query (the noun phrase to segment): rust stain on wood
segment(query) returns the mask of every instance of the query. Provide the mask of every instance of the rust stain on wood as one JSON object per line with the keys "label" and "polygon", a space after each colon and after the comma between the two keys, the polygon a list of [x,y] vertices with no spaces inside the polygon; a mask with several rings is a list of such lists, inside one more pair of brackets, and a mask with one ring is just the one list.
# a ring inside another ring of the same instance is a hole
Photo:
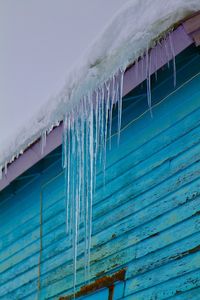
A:
{"label": "rust stain on wood", "polygon": [[[125,274],[126,270],[124,269],[123,269],[110,276],[105,276],[88,285],[81,287],[80,291],[78,291],[75,295],[75,297],[79,297],[84,296],[99,290],[103,288],[109,288],[109,298],[107,299],[111,300],[113,299],[114,289],[114,283],[118,281],[124,281],[125,279]],[[74,299],[74,295],[72,294],[68,296],[62,296],[58,299],[61,300],[69,300]]]}
{"label": "rust stain on wood", "polygon": [[109,293],[108,300],[113,300],[114,292],[114,285],[110,285],[112,286],[109,286]]}
{"label": "rust stain on wood", "polygon": [[200,251],[200,245],[199,245],[195,247],[189,250],[188,249],[188,254],[196,253],[196,252]]}
{"label": "rust stain on wood", "polygon": [[186,251],[185,251],[178,255],[170,257],[173,258],[176,260],[178,260],[182,258],[187,255],[196,253],[196,252],[200,251],[200,245],[199,245],[195,247]]}

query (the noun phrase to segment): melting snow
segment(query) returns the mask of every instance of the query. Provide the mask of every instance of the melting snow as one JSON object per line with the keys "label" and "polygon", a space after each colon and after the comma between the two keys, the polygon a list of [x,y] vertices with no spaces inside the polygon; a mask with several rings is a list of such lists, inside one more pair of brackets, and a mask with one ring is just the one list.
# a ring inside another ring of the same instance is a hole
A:
{"label": "melting snow", "polygon": [[84,95],[95,90],[110,78],[121,68],[123,69],[133,62],[150,47],[154,45],[154,40],[175,23],[189,14],[200,9],[200,0],[192,0],[132,0],[127,4],[116,14],[100,36],[96,39],[76,65],[68,72],[65,85],[62,91],[54,98],[49,100],[33,119],[27,124],[4,144],[0,148],[0,165],[4,166],[6,162],[10,162],[29,146],[33,142],[52,129],[53,126],[58,124],[58,122],[64,119],[65,113],[71,111],[74,106],[81,100]]}

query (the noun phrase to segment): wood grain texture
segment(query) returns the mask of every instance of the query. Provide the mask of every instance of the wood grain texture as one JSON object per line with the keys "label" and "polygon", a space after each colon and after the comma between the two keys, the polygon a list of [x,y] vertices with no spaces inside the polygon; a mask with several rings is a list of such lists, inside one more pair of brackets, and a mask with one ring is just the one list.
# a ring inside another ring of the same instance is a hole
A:
{"label": "wood grain texture", "polygon": [[[114,291],[114,299],[137,299],[141,300],[166,299],[198,299],[200,284],[200,123],[200,75],[192,77],[200,67],[200,57],[192,57],[185,64],[181,62],[177,72],[178,86],[175,92],[172,91],[172,77],[168,76],[153,86],[152,96],[154,100],[153,119],[146,113],[130,125],[122,132],[120,147],[116,148],[116,137],[112,139],[113,151],[107,151],[106,185],[103,184],[102,169],[97,170],[97,187],[94,199],[93,212],[93,230],[91,256],[91,276],[92,280],[126,267],[126,282],[117,284]],[[62,295],[72,294],[72,261],[68,238],[65,233],[64,178],[61,166],[61,159],[57,158],[54,163],[45,168],[39,175],[5,199],[0,197],[0,300],[33,299],[57,299]],[[123,112],[123,127],[146,109],[146,98],[141,96],[138,102],[130,101]],[[80,233],[77,281],[77,289],[84,284],[83,255],[83,228]],[[105,289],[87,299],[107,299],[109,290]],[[40,238],[41,229],[40,218],[40,197],[42,197],[42,250]],[[38,268],[40,256],[41,288],[38,291]],[[160,102],[167,94],[171,94],[164,101]]]}

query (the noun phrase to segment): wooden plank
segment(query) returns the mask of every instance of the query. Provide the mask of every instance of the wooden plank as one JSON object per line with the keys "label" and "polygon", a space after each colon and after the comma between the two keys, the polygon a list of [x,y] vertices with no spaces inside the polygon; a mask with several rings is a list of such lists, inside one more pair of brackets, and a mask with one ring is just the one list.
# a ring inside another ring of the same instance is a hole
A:
{"label": "wooden plank", "polygon": [[167,299],[170,300],[186,300],[190,299],[195,300],[199,300],[200,290],[200,288],[196,287],[198,288],[193,288],[188,291],[177,290],[175,295]]}
{"label": "wooden plank", "polygon": [[[182,146],[183,144],[187,145],[187,147],[190,147],[190,144],[196,142],[196,138],[199,136],[200,136],[197,131],[193,136],[186,136],[187,139],[186,140],[184,136],[183,139],[183,140],[180,144],[180,146],[176,145],[176,144],[174,145],[177,152],[179,148],[181,152]],[[59,207],[59,203],[56,204],[56,208],[55,210],[53,206],[50,210],[51,213],[48,218],[53,217],[53,213],[56,213],[58,208],[58,211],[62,211],[64,209],[63,204],[64,206],[64,202],[62,199],[60,202],[60,209]],[[172,155],[173,151],[173,143],[172,146],[166,148],[166,150],[163,149],[163,154],[166,155]],[[53,190],[55,190],[55,194],[57,195],[57,190],[55,185],[54,185],[50,188]],[[141,165],[138,170],[140,171],[140,169],[144,171],[144,166]],[[145,164],[148,166],[150,166],[150,168],[152,168],[152,164],[149,164],[149,162]],[[127,161],[127,165],[129,165],[131,160],[131,156],[130,158],[130,162],[128,159]],[[31,227],[34,223],[31,219],[30,223]],[[14,233],[14,237],[16,236],[16,240],[20,237],[15,234]],[[37,216],[35,219],[36,224],[37,224],[38,220]],[[27,235],[28,233],[28,226],[26,226],[25,229],[27,229]],[[47,216],[45,213],[44,220],[45,221]],[[193,116],[193,121],[196,122],[196,120]],[[183,128],[181,125],[180,130],[183,130]],[[162,150],[159,155],[162,156]],[[149,144],[148,147],[152,148],[151,144],[150,146]],[[171,152],[172,150],[171,154],[170,153],[170,148],[172,149]],[[156,163],[160,163],[158,159]],[[173,127],[173,131],[176,132],[176,131]],[[28,235],[27,236],[27,240],[29,240]],[[52,196],[50,196],[50,199],[52,199]],[[23,232],[22,230],[22,234],[23,236]],[[169,133],[168,136],[170,136]],[[135,170],[134,173],[136,172],[137,173]],[[5,243],[4,245],[6,245]],[[95,214],[95,211],[94,212]]]}
{"label": "wooden plank", "polygon": [[149,300],[156,299],[168,299],[169,297],[173,297],[177,295],[177,291],[182,291],[182,292],[186,291],[191,290],[200,286],[199,269],[197,269],[197,270],[184,275],[173,279],[153,287],[145,290],[136,294],[131,294],[123,298],[126,300]]}
{"label": "wooden plank", "polygon": [[[141,294],[143,294],[142,290],[144,290],[158,284],[169,280],[180,276],[197,270],[200,269],[200,251],[199,251],[195,253],[186,257],[181,258],[161,267],[157,269],[157,273],[153,270],[141,275],[131,279],[127,281],[125,295],[132,294],[133,291],[136,292],[142,291]],[[136,298],[137,300],[137,295]]]}

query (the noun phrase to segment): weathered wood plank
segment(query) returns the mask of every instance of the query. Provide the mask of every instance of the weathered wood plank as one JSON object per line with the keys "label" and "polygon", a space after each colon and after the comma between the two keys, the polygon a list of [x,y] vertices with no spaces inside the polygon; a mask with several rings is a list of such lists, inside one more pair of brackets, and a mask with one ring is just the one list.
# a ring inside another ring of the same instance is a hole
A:
{"label": "weathered wood plank", "polygon": [[176,300],[186,300],[190,299],[195,300],[199,300],[200,290],[200,288],[194,288],[188,291],[177,290],[175,295],[169,298],[166,299],[171,300],[173,299]]}
{"label": "weathered wood plank", "polygon": [[[61,223],[61,225],[64,221],[64,216],[65,215],[61,214],[61,218],[57,216],[55,216],[55,218],[56,222],[54,220],[53,215],[48,216],[48,218],[50,221],[51,219],[51,223],[48,223],[48,230],[47,232],[49,232],[53,230],[56,223],[56,227],[59,225],[59,219]],[[180,145],[180,152],[184,144],[190,145],[190,141],[192,141],[196,140],[195,137],[200,136],[199,134],[198,136],[198,132],[197,130],[197,134],[195,130],[194,136],[190,136],[188,137],[188,141],[184,139],[183,140],[180,144]],[[61,209],[60,207],[59,212],[62,212],[64,208],[64,202],[63,199],[60,203],[61,205]],[[53,205],[51,208],[51,213],[54,212],[55,214],[56,210]],[[37,227],[35,231],[38,240],[39,230]],[[44,229],[44,236],[46,232],[46,226],[47,224],[45,222]],[[165,152],[166,153],[170,155],[170,153],[169,149],[166,149]],[[30,237],[28,234],[25,238],[29,241],[30,241]],[[44,221],[46,222],[46,212],[44,216]],[[176,144],[174,145],[176,149],[179,149],[179,148]],[[147,166],[152,164],[147,162]],[[37,217],[37,225],[38,223],[39,219]],[[32,221],[31,219],[30,225],[32,226]],[[142,170],[146,169],[143,166]],[[173,152],[173,147],[172,149],[172,154]],[[48,211],[47,210],[47,215],[48,215]],[[59,208],[59,204],[58,207],[56,208]],[[22,244],[24,244],[23,241]],[[32,240],[34,240],[33,238]],[[95,214],[95,211],[94,212]],[[9,256],[9,253],[8,254]]]}
{"label": "weathered wood plank", "polygon": [[137,293],[138,294],[131,294],[128,296],[124,297],[125,300],[146,300],[159,299],[166,299],[177,295],[177,291],[186,291],[199,287],[200,283],[199,275],[199,271],[197,268],[197,270],[170,280],[161,284],[159,284],[153,287]]}
{"label": "weathered wood plank", "polygon": [[[131,220],[127,219],[127,226],[125,222],[124,227],[125,228],[128,230],[128,228],[132,226],[133,225],[130,225],[131,224]],[[53,242],[52,241],[51,239],[49,243]],[[148,209],[147,211],[147,216],[148,214]],[[63,226],[64,224],[64,219],[63,221]],[[106,238],[105,232],[104,235]],[[144,216],[144,211],[143,214]],[[143,220],[142,218],[141,220]],[[153,214],[152,215],[153,217]],[[136,219],[137,221],[137,218]],[[128,225],[129,223],[129,226]],[[109,234],[109,231],[108,232]],[[111,234],[110,235],[111,237]],[[58,262],[59,264],[59,261]]]}

